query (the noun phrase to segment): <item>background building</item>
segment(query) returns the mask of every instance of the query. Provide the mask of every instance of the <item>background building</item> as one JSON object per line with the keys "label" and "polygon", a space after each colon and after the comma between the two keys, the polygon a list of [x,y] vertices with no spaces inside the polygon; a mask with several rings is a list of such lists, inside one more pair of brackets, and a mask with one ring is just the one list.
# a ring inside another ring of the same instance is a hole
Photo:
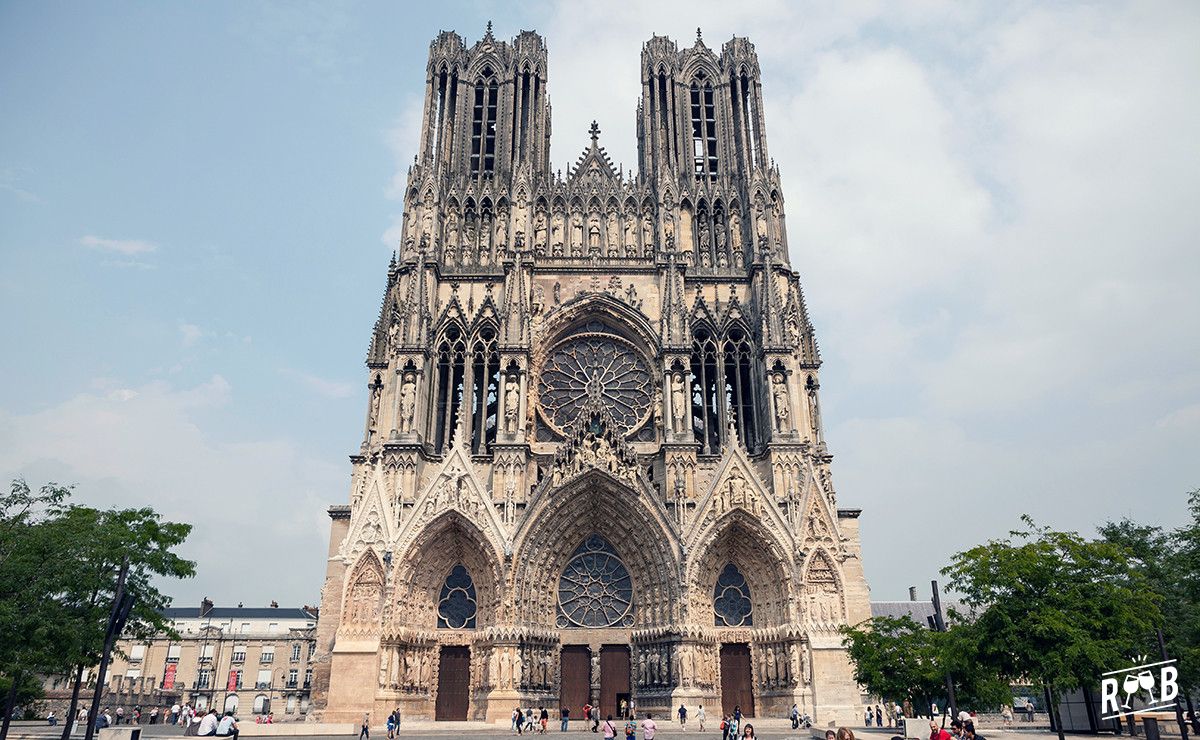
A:
{"label": "background building", "polygon": [[[127,715],[135,705],[147,712],[152,708],[187,702],[201,708],[212,706],[236,711],[241,717],[272,713],[277,721],[303,718],[310,709],[311,661],[316,645],[317,610],[307,606],[302,608],[260,607],[216,607],[206,598],[199,608],[170,608],[164,611],[182,638],[177,641],[163,635],[148,641],[120,640],[109,670],[103,706],[125,706]],[[56,676],[47,682],[47,703],[63,716],[70,700],[71,680]],[[90,693],[80,699],[90,701]]]}
{"label": "background building", "polygon": [[489,31],[474,46],[446,31],[431,44],[420,151],[409,171],[401,253],[393,260],[367,360],[368,407],[362,445],[354,457],[349,506],[334,506],[314,682],[314,707],[327,721],[352,721],[400,706],[407,717],[506,719],[515,704],[579,708],[590,702],[613,716],[630,707],[665,712],[681,703],[781,715],[795,702],[822,722],[858,718],[860,696],[837,627],[871,616],[860,555],[857,509],[838,509],[819,412],[819,355],[797,275],[790,267],[780,179],[768,154],[758,60],[752,43],[736,37],[711,50],[699,36],[689,48],[656,36],[642,47],[642,97],[637,107],[639,172],[618,172],[600,144],[599,126],[567,174],[552,172],[546,45],[537,33],[523,32],[507,43]]}

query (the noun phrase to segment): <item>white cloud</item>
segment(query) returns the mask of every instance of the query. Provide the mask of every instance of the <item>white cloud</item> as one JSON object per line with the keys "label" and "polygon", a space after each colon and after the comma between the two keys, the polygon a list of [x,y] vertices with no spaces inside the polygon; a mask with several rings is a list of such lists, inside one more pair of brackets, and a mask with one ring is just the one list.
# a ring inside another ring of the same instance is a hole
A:
{"label": "white cloud", "polygon": [[128,240],[104,238],[93,235],[85,235],[78,240],[81,245],[100,251],[114,253],[129,256],[153,252],[157,250],[156,244],[141,240]]}
{"label": "white cloud", "polygon": [[205,334],[204,330],[194,324],[182,322],[178,326],[180,334],[182,345],[186,348],[194,346]]}
{"label": "white cloud", "polygon": [[[217,438],[203,420],[237,412],[227,407],[232,393],[229,383],[219,375],[193,387],[177,388],[161,381],[127,389],[106,381],[97,384],[98,392],[85,392],[52,407],[23,415],[0,410],[0,469],[8,477],[23,475],[33,484],[50,480],[76,484],[76,501],[99,506],[152,506],[170,520],[194,523],[195,528],[182,552],[199,563],[197,581],[187,586],[164,584],[165,591],[219,594],[222,600],[262,604],[273,598],[292,603],[316,603],[328,538],[328,520],[322,516],[328,501],[342,499],[346,471],[341,463],[324,463],[285,438],[231,441]],[[285,563],[286,577],[263,581],[247,577],[260,563]]]}
{"label": "white cloud", "polygon": [[342,399],[350,397],[355,391],[356,386],[352,383],[330,380],[305,372],[292,369],[285,369],[280,372],[299,381],[301,385],[321,396],[332,399]]}

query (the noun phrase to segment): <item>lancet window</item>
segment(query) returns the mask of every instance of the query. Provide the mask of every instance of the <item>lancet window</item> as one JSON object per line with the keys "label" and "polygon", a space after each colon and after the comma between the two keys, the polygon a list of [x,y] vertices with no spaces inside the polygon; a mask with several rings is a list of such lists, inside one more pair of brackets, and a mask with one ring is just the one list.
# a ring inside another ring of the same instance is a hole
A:
{"label": "lancet window", "polygon": [[451,161],[455,128],[453,124],[458,92],[458,80],[457,73],[448,71],[444,65],[434,80],[435,91],[433,102],[430,148],[430,154],[436,162]]}
{"label": "lancet window", "polygon": [[471,175],[482,176],[489,176],[494,172],[498,95],[498,87],[490,67],[484,69],[481,78],[475,82],[472,115],[472,138],[470,160]]}
{"label": "lancet window", "polygon": [[754,381],[754,353],[749,336],[743,327],[735,325],[720,339],[709,327],[701,325],[693,329],[694,344],[691,364],[692,378],[692,425],[695,439],[701,446],[701,454],[717,454],[725,441],[727,426],[731,420],[741,442],[751,451],[756,450],[759,442],[757,403]]}
{"label": "lancet window", "polygon": [[705,73],[699,72],[690,89],[693,166],[695,178],[715,181],[717,177],[717,147],[714,93],[711,83],[706,78]]}
{"label": "lancet window", "polygon": [[435,452],[441,453],[449,444],[450,436],[458,424],[462,401],[465,372],[466,341],[462,331],[457,325],[451,325],[445,331],[438,350],[437,371],[435,388],[436,400],[432,405],[434,410],[434,433],[433,437]]}
{"label": "lancet window", "polygon": [[471,384],[472,440],[471,445],[472,453],[483,454],[487,452],[488,446],[495,442],[497,431],[497,415],[500,386],[500,363],[496,345],[496,333],[492,327],[486,326],[480,331],[472,350]]}

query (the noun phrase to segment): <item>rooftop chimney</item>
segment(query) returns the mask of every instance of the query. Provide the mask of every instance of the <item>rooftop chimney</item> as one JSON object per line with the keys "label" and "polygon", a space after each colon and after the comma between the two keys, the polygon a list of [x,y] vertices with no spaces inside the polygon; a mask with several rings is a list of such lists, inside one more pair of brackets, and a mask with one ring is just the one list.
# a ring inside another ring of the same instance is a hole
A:
{"label": "rooftop chimney", "polygon": [[909,601],[913,602],[917,601],[916,590],[916,586],[911,586],[908,588],[909,596]]}
{"label": "rooftop chimney", "polygon": [[200,612],[200,617],[206,617],[213,608],[213,602],[205,596],[201,601]]}

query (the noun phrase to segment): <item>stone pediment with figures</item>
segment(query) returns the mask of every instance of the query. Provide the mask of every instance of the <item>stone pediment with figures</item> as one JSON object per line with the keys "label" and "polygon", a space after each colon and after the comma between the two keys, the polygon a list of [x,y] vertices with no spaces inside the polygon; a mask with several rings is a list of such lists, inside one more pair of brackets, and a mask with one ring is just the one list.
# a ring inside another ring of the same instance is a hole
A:
{"label": "stone pediment with figures", "polygon": [[733,445],[727,451],[725,457],[718,466],[708,490],[701,499],[684,539],[690,547],[694,546],[724,518],[732,513],[750,517],[775,535],[778,540],[790,550],[793,537],[783,515],[769,493],[769,489],[760,480],[741,445]]}
{"label": "stone pediment with figures", "polygon": [[388,515],[389,508],[384,499],[379,479],[375,478],[369,485],[366,493],[359,502],[359,512],[355,517],[350,531],[340,547],[339,555],[346,564],[354,562],[368,549],[382,551],[394,535],[392,527],[393,517]]}
{"label": "stone pediment with figures", "polygon": [[638,488],[638,465],[636,455],[623,436],[615,431],[617,426],[603,408],[597,406],[581,416],[581,421],[587,420],[570,431],[568,441],[559,447],[553,462],[547,484],[552,489],[592,471],[599,471],[634,488]]}
{"label": "stone pediment with figures", "polygon": [[501,516],[486,489],[477,479],[468,451],[459,440],[464,436],[460,432],[445,460],[431,477],[429,483],[415,501],[411,515],[398,535],[397,550],[403,553],[428,523],[448,512],[455,512],[474,524],[490,539],[497,552],[502,551],[507,535]]}

